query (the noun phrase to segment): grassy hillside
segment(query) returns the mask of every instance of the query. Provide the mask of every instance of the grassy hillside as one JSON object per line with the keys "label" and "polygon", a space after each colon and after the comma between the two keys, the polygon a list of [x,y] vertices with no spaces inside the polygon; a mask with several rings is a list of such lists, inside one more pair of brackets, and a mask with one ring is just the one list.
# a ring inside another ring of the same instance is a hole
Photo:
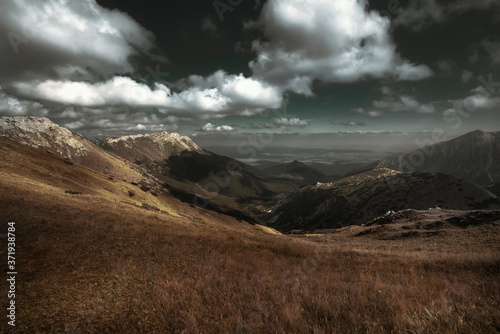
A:
{"label": "grassy hillside", "polygon": [[497,197],[471,182],[462,180],[455,177],[436,173],[401,173],[393,170],[381,168],[361,173],[329,183],[319,183],[315,185],[301,188],[277,204],[270,215],[270,225],[281,230],[329,228],[368,223],[372,219],[390,210],[417,209],[428,209],[437,206],[448,209],[467,210],[483,208],[500,208]]}
{"label": "grassy hillside", "polygon": [[211,209],[247,219],[256,220],[255,211],[256,207],[276,198],[283,192],[293,190],[297,185],[286,180],[271,180],[260,170],[230,158],[206,151],[198,147],[187,137],[181,142],[177,134],[157,133],[152,135],[128,136],[116,138],[109,138],[101,144],[103,148],[143,168],[153,175],[175,196],[187,202],[199,204]]}
{"label": "grassy hillside", "polygon": [[[0,210],[1,234],[6,230],[8,220],[16,222],[17,268],[16,327],[7,329],[14,333],[270,333],[394,333],[398,332],[421,333],[492,333],[500,331],[500,283],[498,279],[500,260],[498,225],[490,224],[490,235],[471,226],[463,235],[464,243],[437,251],[426,249],[427,245],[435,245],[436,239],[418,239],[419,248],[409,248],[400,240],[384,240],[382,249],[370,235],[354,237],[343,234],[295,237],[282,235],[270,229],[195,207],[172,198],[143,191],[134,186],[78,165],[68,165],[64,160],[42,151],[2,139],[0,143]],[[1,247],[0,256],[6,259],[6,247]],[[1,306],[5,311],[7,299],[2,297]],[[157,205],[161,212],[143,205]],[[448,234],[443,234],[440,243],[444,244]],[[0,328],[4,332],[7,323],[3,321]],[[66,190],[83,193],[69,195]],[[3,260],[0,269],[7,272]],[[130,198],[128,190],[137,193]],[[7,290],[5,279],[1,289]],[[476,232],[478,238],[468,238]]]}

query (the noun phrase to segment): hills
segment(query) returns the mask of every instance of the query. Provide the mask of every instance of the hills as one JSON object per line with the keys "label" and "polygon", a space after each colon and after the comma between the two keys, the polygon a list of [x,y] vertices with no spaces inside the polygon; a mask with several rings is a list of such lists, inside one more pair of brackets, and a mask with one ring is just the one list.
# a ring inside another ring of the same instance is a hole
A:
{"label": "hills", "polygon": [[288,180],[273,179],[260,170],[230,158],[207,151],[197,146],[190,138],[173,133],[162,132],[147,135],[127,136],[106,139],[99,144],[102,148],[134,163],[154,175],[171,194],[185,201],[252,221],[256,219],[255,213],[256,207],[265,202],[273,199],[283,192],[292,190],[297,186]]}
{"label": "hills", "polygon": [[[352,224],[360,225],[389,210],[422,209],[437,206],[449,209],[467,210],[487,207],[493,203],[495,196],[470,182],[439,173],[400,173],[387,169],[376,169],[338,180],[322,173],[298,161],[261,170],[232,159],[202,149],[188,137],[166,132],[110,138],[100,142],[98,146],[81,136],[59,126],[45,118],[29,117],[1,117],[0,122],[0,135],[47,151],[65,158],[67,164],[78,163],[134,185],[170,194],[183,201],[253,222],[267,224],[283,231],[298,229],[336,228]],[[477,131],[450,141],[423,148],[428,156],[418,167],[424,170],[437,169],[480,178],[486,175],[493,181],[497,174],[496,135]],[[423,152],[413,151],[393,155],[381,161],[377,165],[388,165],[404,169],[409,159]]]}
{"label": "hills", "polygon": [[[398,212],[363,226],[348,226],[328,234],[284,235],[271,228],[231,217],[181,201],[172,196],[90,168],[68,158],[0,136],[0,240],[6,241],[7,222],[15,222],[17,279],[16,284],[16,327],[8,331],[14,333],[61,332],[214,333],[303,333],[394,332],[472,332],[493,333],[500,325],[498,304],[500,285],[498,278],[500,239],[498,213],[487,211],[462,212],[442,210],[411,211],[406,219]],[[361,179],[335,181],[340,190],[358,190],[352,195],[370,197]],[[109,158],[108,164],[123,161],[112,153],[89,146]],[[396,188],[414,184],[397,178],[388,184]],[[372,171],[368,185],[374,185],[384,177]],[[7,259],[7,247],[1,247],[0,256]],[[383,175],[405,174],[387,170]],[[6,292],[9,288],[5,279],[2,286]],[[434,179],[418,178],[420,183]],[[6,261],[0,266],[7,273]]]}
{"label": "hills", "polygon": [[383,159],[376,164],[376,168],[387,168],[407,172],[437,172],[454,176],[472,181],[480,185],[489,186],[500,183],[500,132],[486,132],[477,130],[451,140],[429,145],[416,150],[394,154]]}
{"label": "hills", "polygon": [[5,116],[0,118],[0,137],[8,138],[17,142],[46,151],[50,153],[65,158],[70,163],[75,162],[117,178],[131,182],[143,184],[151,188],[160,189],[159,183],[145,170],[135,165],[129,161],[112,154],[100,148],[84,137],[54,123],[47,118],[43,117],[21,116]]}
{"label": "hills", "polygon": [[418,209],[426,209],[438,206],[445,209],[466,210],[491,207],[495,208],[499,207],[497,197],[476,184],[455,177],[437,173],[403,173],[388,169],[375,169],[328,183],[318,183],[314,185],[304,187],[283,198],[272,210],[269,217],[269,226],[285,231],[296,229],[312,230],[330,228],[337,228],[349,225],[361,225],[391,210],[401,210],[409,208]]}
{"label": "hills", "polygon": [[268,177],[279,179],[289,180],[291,182],[296,182],[301,185],[305,185],[317,182],[326,182],[338,178],[338,177],[327,176],[314,168],[296,160],[292,162],[287,164],[281,164],[275,165],[262,170],[270,176]]}

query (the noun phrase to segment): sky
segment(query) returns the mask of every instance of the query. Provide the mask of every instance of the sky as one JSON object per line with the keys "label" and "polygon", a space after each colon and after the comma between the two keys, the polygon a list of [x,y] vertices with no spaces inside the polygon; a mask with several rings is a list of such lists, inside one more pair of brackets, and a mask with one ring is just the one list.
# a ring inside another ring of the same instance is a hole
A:
{"label": "sky", "polygon": [[327,146],[328,142],[352,143],[359,146],[383,145],[385,149],[415,146],[416,140],[427,143],[453,137],[473,130],[498,131],[500,122],[500,0],[460,0],[448,1],[426,0],[385,0],[375,1],[353,0],[188,0],[175,2],[116,0],[1,0],[0,8],[0,115],[23,115],[46,116],[56,123],[92,138],[162,131],[175,132],[190,136],[203,145],[234,145],[234,140],[265,133],[275,137],[274,145]]}

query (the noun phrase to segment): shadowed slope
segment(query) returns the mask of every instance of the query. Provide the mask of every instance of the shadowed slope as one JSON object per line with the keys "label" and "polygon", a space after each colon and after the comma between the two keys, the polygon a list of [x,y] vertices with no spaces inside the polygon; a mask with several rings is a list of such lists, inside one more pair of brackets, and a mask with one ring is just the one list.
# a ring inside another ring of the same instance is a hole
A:
{"label": "shadowed slope", "polygon": [[499,206],[496,196],[469,181],[461,180],[455,177],[436,173],[402,173],[388,169],[377,169],[361,173],[329,183],[318,183],[317,185],[301,188],[285,198],[272,210],[270,226],[283,230],[328,228],[362,224],[390,210],[400,210],[409,208],[418,209],[432,208],[436,205],[443,208],[461,210],[466,210]]}

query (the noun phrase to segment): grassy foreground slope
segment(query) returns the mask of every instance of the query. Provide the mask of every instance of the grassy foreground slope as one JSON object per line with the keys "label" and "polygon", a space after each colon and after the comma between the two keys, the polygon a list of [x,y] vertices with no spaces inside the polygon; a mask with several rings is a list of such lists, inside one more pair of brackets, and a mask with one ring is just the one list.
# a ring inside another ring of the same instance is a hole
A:
{"label": "grassy foreground slope", "polygon": [[[494,333],[500,331],[500,310],[499,250],[494,247],[483,248],[481,252],[469,253],[470,246],[442,252],[410,251],[368,250],[374,241],[368,236],[346,238],[341,247],[335,236],[330,239],[284,236],[267,229],[189,205],[168,197],[157,196],[79,165],[69,165],[53,155],[0,138],[0,208],[1,234],[6,233],[7,221],[16,221],[17,301],[16,328],[8,328],[4,319],[0,329],[16,333],[58,332],[77,333],[353,333],[359,332],[382,333],[400,332],[437,333]],[[385,240],[383,245],[404,248],[402,242]],[[6,259],[5,239],[2,234],[0,257]],[[7,298],[1,298],[1,307],[5,310]],[[421,240],[422,245],[433,243],[433,239]],[[356,240],[356,247],[350,247],[350,240]],[[66,189],[82,194],[68,194]],[[0,269],[7,271],[3,260]],[[137,193],[130,198],[129,189]],[[149,208],[156,205],[161,211]],[[1,289],[7,289],[5,280]]]}

